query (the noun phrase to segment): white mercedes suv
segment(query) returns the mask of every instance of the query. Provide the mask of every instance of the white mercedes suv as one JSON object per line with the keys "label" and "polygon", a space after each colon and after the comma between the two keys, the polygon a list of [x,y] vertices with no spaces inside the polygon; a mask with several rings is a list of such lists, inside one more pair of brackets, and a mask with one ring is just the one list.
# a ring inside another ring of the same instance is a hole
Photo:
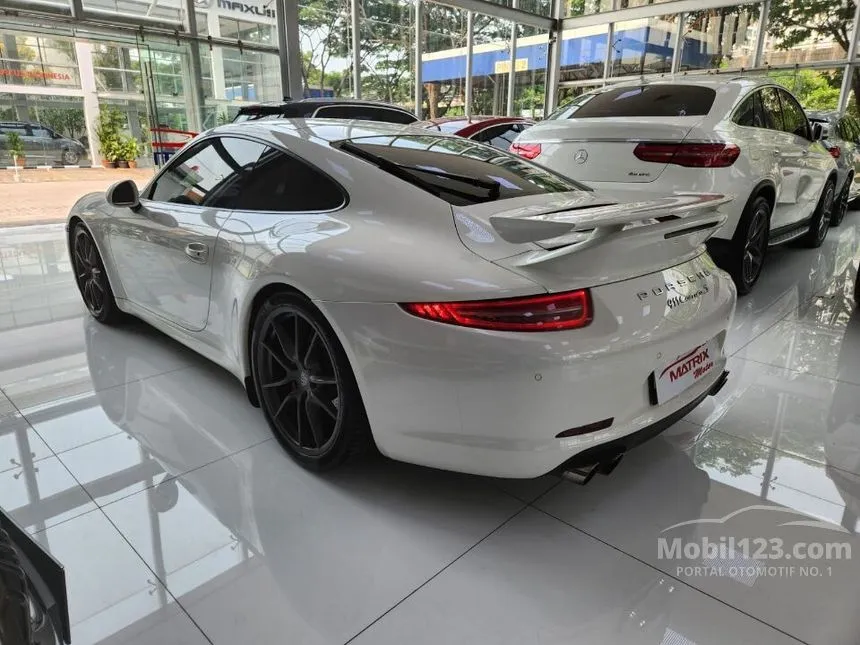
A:
{"label": "white mercedes suv", "polygon": [[818,247],[826,236],[834,198],[837,173],[835,161],[820,142],[820,126],[811,126],[801,106],[789,92],[766,79],[739,78],[727,79],[712,76],[610,86],[582,95],[517,137],[510,150],[607,193],[647,193],[649,197],[687,192],[711,192],[734,195],[736,199],[723,207],[729,219],[707,245],[716,262],[733,276],[740,294],[748,293],[759,277],[767,247],[799,238],[808,246]]}

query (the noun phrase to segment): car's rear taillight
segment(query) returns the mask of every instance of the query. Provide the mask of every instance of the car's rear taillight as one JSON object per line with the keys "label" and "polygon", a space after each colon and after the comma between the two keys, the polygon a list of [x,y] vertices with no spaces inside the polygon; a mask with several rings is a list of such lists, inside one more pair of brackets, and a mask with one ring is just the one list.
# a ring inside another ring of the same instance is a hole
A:
{"label": "car's rear taillight", "polygon": [[833,146],[829,148],[829,152],[831,156],[835,159],[836,159],[840,158],[841,154],[841,148],[838,146]]}
{"label": "car's rear taillight", "polygon": [[740,154],[740,149],[737,145],[729,143],[657,143],[641,142],[634,148],[634,155],[640,160],[649,162],[678,165],[686,167],[707,168],[717,168],[731,166]]}
{"label": "car's rear taillight", "polygon": [[531,332],[569,330],[587,326],[592,320],[592,305],[588,290],[577,290],[562,293],[498,300],[492,300],[434,303],[404,303],[400,305],[405,311],[415,316],[433,321],[468,327],[499,331]]}
{"label": "car's rear taillight", "polygon": [[541,144],[515,143],[510,144],[509,151],[530,160],[534,159],[541,154]]}

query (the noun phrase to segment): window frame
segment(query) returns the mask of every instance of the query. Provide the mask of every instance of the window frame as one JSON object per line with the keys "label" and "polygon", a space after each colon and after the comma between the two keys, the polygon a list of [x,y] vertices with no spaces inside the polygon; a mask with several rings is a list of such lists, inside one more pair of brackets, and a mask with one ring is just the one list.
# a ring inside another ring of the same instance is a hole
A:
{"label": "window frame", "polygon": [[[243,139],[278,151],[309,167],[329,179],[338,189],[343,199],[341,205],[335,208],[320,210],[253,210],[237,208],[226,209],[232,212],[270,214],[322,214],[336,212],[342,210],[350,204],[350,196],[347,190],[335,179],[328,173],[286,149],[282,145],[256,137],[229,132],[231,133],[212,133],[190,142],[188,146],[173,157],[169,161],[150,181],[140,193],[140,200],[159,204],[170,205],[171,202],[158,201],[150,199],[151,193],[159,179],[172,167],[187,158],[187,153],[201,144],[217,138],[232,138]],[[182,204],[182,208],[214,209],[218,207],[189,204]],[[256,167],[256,161],[250,172],[252,173]]]}

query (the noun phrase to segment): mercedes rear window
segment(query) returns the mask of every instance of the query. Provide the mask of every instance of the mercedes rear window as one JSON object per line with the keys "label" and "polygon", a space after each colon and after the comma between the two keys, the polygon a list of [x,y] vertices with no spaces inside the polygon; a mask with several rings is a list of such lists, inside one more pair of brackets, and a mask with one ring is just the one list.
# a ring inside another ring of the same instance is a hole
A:
{"label": "mercedes rear window", "polygon": [[652,85],[619,87],[593,95],[569,114],[568,118],[644,117],[667,117],[700,116],[706,115],[712,107],[716,94],[713,88],[693,85],[654,84]]}
{"label": "mercedes rear window", "polygon": [[433,194],[453,205],[462,206],[523,196],[574,191],[591,190],[581,184],[514,155],[464,139],[434,135],[381,135],[357,138],[334,142],[333,146],[376,165],[380,168]]}

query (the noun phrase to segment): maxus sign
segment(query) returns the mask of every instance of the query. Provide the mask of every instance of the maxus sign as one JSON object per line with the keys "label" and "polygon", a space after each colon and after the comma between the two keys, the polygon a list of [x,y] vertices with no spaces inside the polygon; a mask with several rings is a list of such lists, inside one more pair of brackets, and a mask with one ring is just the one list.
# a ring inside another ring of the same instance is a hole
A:
{"label": "maxus sign", "polygon": [[[266,1],[262,7],[256,4],[235,0],[216,0],[216,5],[218,8],[237,13],[248,14],[261,17],[274,18],[276,15],[275,9],[270,7],[273,0]],[[197,8],[204,9],[210,8],[213,4],[213,0],[195,0],[194,4]]]}

